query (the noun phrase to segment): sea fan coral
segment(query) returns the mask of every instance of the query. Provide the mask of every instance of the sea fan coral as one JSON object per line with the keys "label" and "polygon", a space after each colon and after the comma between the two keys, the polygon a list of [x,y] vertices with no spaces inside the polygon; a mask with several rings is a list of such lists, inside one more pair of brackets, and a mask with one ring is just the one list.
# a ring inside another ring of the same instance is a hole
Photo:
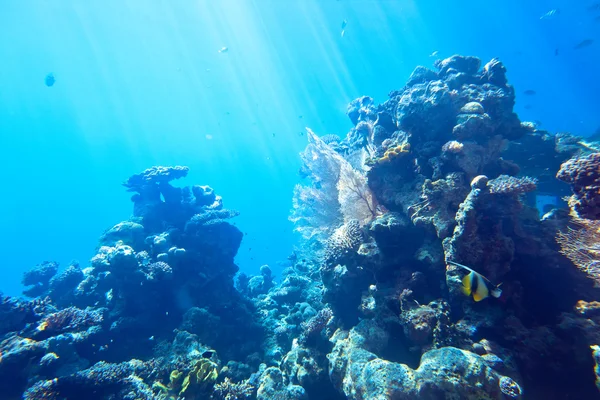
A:
{"label": "sea fan coral", "polygon": [[572,226],[567,228],[567,230],[559,233],[556,238],[561,248],[561,253],[571,260],[577,267],[595,281],[596,286],[600,286],[600,221],[588,220],[587,219],[575,218],[572,223]]}
{"label": "sea fan coral", "polygon": [[290,219],[295,225],[295,230],[300,233],[306,241],[314,239],[324,241],[330,233],[330,227],[339,225],[342,218],[339,208],[337,184],[340,173],[341,164],[344,162],[343,158],[332,149],[309,129],[307,129],[309,144],[301,155],[304,166],[309,171],[312,182],[311,186],[296,185],[293,198],[293,208]]}
{"label": "sea fan coral", "polygon": [[339,179],[337,185],[339,193],[339,199],[340,209],[345,221],[354,220],[358,220],[360,225],[363,226],[367,224],[377,216],[377,203],[375,197],[370,189],[368,185],[366,176],[355,170],[347,163],[342,163]]}
{"label": "sea fan coral", "polygon": [[293,207],[290,219],[295,225],[295,230],[300,233],[307,242],[316,241],[322,246],[332,234],[332,227],[339,226],[342,221],[358,220],[360,226],[367,224],[377,215],[378,207],[375,198],[368,185],[366,176],[353,168],[349,162],[342,157],[309,129],[306,130],[310,143],[301,155],[305,168],[309,171],[312,182],[310,186],[297,185],[294,190]]}

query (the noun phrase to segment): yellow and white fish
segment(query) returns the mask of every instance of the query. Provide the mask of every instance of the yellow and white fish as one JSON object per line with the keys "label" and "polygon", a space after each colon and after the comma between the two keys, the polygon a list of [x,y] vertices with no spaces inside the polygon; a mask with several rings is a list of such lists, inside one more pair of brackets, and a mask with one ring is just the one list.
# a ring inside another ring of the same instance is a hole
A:
{"label": "yellow and white fish", "polygon": [[473,296],[474,301],[478,302],[490,296],[497,298],[501,297],[502,291],[499,287],[501,285],[495,285],[486,277],[466,266],[452,261],[447,261],[448,264],[462,268],[470,272],[462,279],[463,293],[468,296]]}

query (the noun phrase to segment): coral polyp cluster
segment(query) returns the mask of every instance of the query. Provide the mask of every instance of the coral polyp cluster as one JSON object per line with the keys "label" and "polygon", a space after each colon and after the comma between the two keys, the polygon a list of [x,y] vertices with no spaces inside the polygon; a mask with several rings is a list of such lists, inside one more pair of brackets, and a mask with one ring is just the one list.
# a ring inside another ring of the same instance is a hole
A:
{"label": "coral polyp cluster", "polygon": [[404,156],[410,152],[410,143],[404,143],[399,145],[394,146],[387,149],[384,154],[381,158],[377,159],[377,163],[383,164],[384,163],[389,163],[393,161],[397,158]]}

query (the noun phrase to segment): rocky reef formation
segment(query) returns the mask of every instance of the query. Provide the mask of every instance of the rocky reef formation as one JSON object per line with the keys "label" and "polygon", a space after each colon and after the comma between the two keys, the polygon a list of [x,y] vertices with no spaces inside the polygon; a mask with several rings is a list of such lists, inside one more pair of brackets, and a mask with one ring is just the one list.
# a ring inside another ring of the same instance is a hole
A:
{"label": "rocky reef formation", "polygon": [[[133,193],[134,216],[104,232],[89,266],[72,265],[61,271],[56,263],[44,262],[23,276],[29,300],[0,298],[0,391],[9,398],[44,399],[74,398],[173,399],[449,399],[598,398],[600,302],[598,155],[593,146],[568,133],[552,134],[520,120],[513,110],[516,90],[508,83],[505,67],[497,58],[483,65],[476,57],[453,56],[436,62],[433,69],[417,67],[403,89],[390,92],[388,100],[379,105],[366,95],[349,103],[347,114],[354,127],[343,137],[307,132],[309,144],[301,155],[305,180],[295,188],[291,218],[302,238],[280,277],[264,264],[256,277],[240,273],[233,260],[243,236],[229,220],[238,214],[224,208],[222,199],[208,186],[176,187],[172,182],[187,175],[187,167],[154,167],[129,178],[123,185]],[[482,296],[464,295],[469,275],[487,290]],[[552,210],[536,210],[536,196],[540,193],[557,199]],[[567,204],[558,199],[572,193]]]}
{"label": "rocky reef formation", "polygon": [[[593,301],[600,295],[593,282],[598,270],[592,253],[587,255],[585,268],[574,269],[556,240],[572,221],[564,209],[536,210],[536,192],[558,199],[570,190],[561,180],[572,185],[574,193],[569,205],[579,209],[580,217],[592,218],[598,195],[592,172],[597,153],[581,139],[564,133],[553,135],[519,119],[513,110],[516,92],[508,83],[504,64],[495,59],[482,66],[476,57],[455,56],[435,62],[435,70],[417,67],[402,90],[392,91],[388,100],[379,105],[367,96],[349,103],[348,115],[355,127],[342,139],[331,144],[313,134],[303,158],[310,184],[298,189],[329,201],[316,207],[296,196],[304,216],[340,213],[323,225],[319,219],[301,226],[301,230],[318,232],[323,253],[314,255],[313,275],[318,267],[323,286],[323,300],[333,312],[325,333],[331,340],[326,348],[330,380],[338,392],[349,398],[446,398],[457,392],[460,398],[520,398],[524,392],[533,397],[577,395],[590,398],[598,396],[591,373],[594,365],[588,347],[597,343],[590,333],[595,322],[583,318],[574,308],[578,300]],[[444,262],[464,264],[502,287],[502,295],[477,302],[463,294],[463,278],[470,272]],[[351,199],[372,213],[357,212],[345,206],[344,186],[357,195]],[[588,248],[590,252],[598,239],[589,239]],[[353,171],[341,173],[347,163]],[[575,331],[579,341],[570,340]]]}
{"label": "rocky reef formation", "polygon": [[[244,235],[228,221],[238,213],[223,208],[222,201],[209,186],[175,187],[170,182],[187,174],[186,167],[154,167],[131,177],[124,184],[134,194],[134,217],[116,225],[103,234],[96,254],[86,269],[74,264],[59,272],[57,263],[45,262],[24,275],[23,283],[28,286],[25,293],[37,300],[27,301],[4,298],[0,368],[0,386],[3,393],[23,393],[23,386],[40,381],[27,390],[26,398],[76,398],[115,396],[122,398],[152,398],[159,395],[189,398],[201,398],[212,393],[223,360],[246,360],[260,352],[263,332],[254,315],[254,305],[234,288],[234,278],[238,270],[233,261]],[[218,388],[224,398],[240,384],[240,376],[232,376]]]}

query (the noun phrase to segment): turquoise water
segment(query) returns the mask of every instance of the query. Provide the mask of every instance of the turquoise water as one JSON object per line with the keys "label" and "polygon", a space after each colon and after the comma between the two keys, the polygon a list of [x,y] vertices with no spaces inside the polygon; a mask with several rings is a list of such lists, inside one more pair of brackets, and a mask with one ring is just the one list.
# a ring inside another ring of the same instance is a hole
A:
{"label": "turquoise water", "polygon": [[[587,3],[556,2],[478,1],[442,2],[437,1],[231,0],[209,1],[4,1],[0,6],[0,166],[3,173],[0,221],[0,290],[12,295],[19,292],[21,273],[43,260],[55,260],[64,265],[77,258],[84,266],[93,253],[101,232],[131,215],[132,203],[120,182],[152,165],[188,165],[192,171],[182,184],[208,184],[223,198],[225,206],[242,212],[235,222],[246,235],[236,259],[242,270],[256,273],[261,264],[270,264],[276,271],[292,250],[295,238],[288,220],[293,187],[298,182],[299,154],[306,144],[305,126],[321,134],[333,133],[343,136],[352,126],[345,113],[347,103],[360,95],[369,95],[382,102],[390,90],[401,88],[416,64],[430,66],[436,58],[458,53],[487,59],[498,57],[507,65],[509,81],[518,90],[516,110],[522,120],[540,121],[544,129],[588,136],[600,126],[597,110],[600,81],[595,74],[600,60],[597,14],[586,11]],[[43,83],[47,73],[54,73],[57,82],[50,88]],[[573,48],[584,39],[595,39],[593,45],[577,50]],[[554,18],[539,19],[552,8],[561,10]],[[536,96],[523,95],[524,90],[536,90]],[[342,37],[342,21],[348,21]]]}

